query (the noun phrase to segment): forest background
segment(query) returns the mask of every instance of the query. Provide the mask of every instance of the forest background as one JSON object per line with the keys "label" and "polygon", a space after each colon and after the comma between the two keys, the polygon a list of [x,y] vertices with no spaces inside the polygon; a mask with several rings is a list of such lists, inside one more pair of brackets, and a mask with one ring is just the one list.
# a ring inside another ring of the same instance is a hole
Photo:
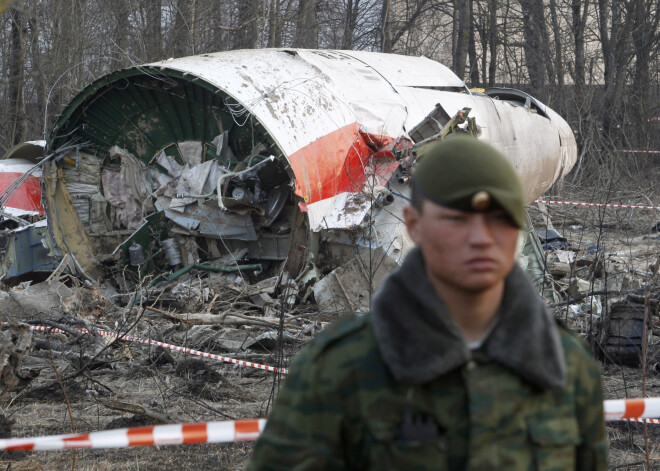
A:
{"label": "forest background", "polygon": [[564,116],[575,130],[580,156],[571,182],[592,181],[602,171],[635,181],[639,178],[658,178],[660,156],[649,154],[625,154],[621,151],[660,149],[660,123],[659,0],[65,0],[21,0],[10,2],[0,17],[0,156],[17,142],[45,139],[56,116],[80,89],[101,76],[119,68],[176,57],[241,48],[289,47],[367,50],[426,56],[444,63],[472,87],[509,86],[528,92]]}

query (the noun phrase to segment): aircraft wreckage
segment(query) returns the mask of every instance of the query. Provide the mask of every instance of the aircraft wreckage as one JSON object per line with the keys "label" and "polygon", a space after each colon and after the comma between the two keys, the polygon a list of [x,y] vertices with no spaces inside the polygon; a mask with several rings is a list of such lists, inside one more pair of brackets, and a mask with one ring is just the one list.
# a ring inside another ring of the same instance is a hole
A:
{"label": "aircraft wreckage", "polygon": [[504,152],[522,179],[527,203],[534,200],[571,169],[576,159],[576,144],[570,127],[559,115],[527,94],[511,89],[472,91],[444,65],[426,58],[356,51],[278,49],[230,51],[169,60],[121,70],[102,77],[83,89],[62,112],[48,139],[43,170],[42,199],[54,248],[74,260],[76,268],[92,278],[100,277],[104,265],[113,264],[168,278],[194,268],[210,271],[254,270],[270,273],[285,271],[302,283],[319,280],[317,298],[341,290],[350,310],[364,305],[365,292],[345,277],[351,270],[377,283],[411,246],[399,217],[418,147],[453,132],[470,132]]}

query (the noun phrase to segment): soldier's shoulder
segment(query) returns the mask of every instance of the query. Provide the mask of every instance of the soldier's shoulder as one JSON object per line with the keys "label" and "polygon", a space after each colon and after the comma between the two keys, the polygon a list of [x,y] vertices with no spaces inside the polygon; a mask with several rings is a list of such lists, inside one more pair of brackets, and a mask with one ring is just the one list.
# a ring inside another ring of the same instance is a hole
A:
{"label": "soldier's shoulder", "polygon": [[322,331],[298,354],[294,363],[315,362],[335,357],[345,360],[360,354],[365,350],[373,346],[373,334],[370,325],[370,313],[357,316],[343,318],[335,322]]}

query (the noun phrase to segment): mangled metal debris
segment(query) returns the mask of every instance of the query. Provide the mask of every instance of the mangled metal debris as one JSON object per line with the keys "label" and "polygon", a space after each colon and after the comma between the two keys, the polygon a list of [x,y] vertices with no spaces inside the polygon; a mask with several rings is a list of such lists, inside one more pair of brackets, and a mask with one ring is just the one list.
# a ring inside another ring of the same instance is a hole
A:
{"label": "mangled metal debris", "polygon": [[[317,281],[338,268],[349,271],[365,250],[378,248],[395,264],[411,246],[400,219],[400,209],[406,202],[407,182],[415,161],[415,148],[451,133],[469,132],[487,141],[505,153],[523,180],[525,197],[530,202],[571,169],[576,157],[576,144],[569,126],[556,113],[522,92],[506,89],[472,92],[445,65],[423,58],[353,51],[285,50],[228,51],[166,61],[114,72],[89,85],[67,106],[48,138],[48,153],[55,157],[44,165],[44,203],[53,244],[61,254],[70,254],[85,276],[99,279],[111,267],[132,267],[135,277],[158,276],[191,266],[260,264],[262,278],[284,271],[295,280],[314,269]],[[343,304],[360,309],[364,303],[345,293]],[[215,261],[240,250],[243,256],[220,264]],[[309,296],[309,282],[301,296]]]}
{"label": "mangled metal debris", "polygon": [[556,307],[557,317],[591,342],[595,353],[607,363],[636,367],[660,355],[660,331],[657,327],[660,306],[656,265],[658,249],[657,241],[651,240],[642,235],[624,239],[621,234],[615,231],[609,236],[602,232],[604,215],[597,216],[591,233],[586,228],[585,220],[577,224],[564,214],[562,218],[568,220],[562,231],[554,228],[548,212],[542,207],[542,220],[539,225],[547,229],[536,231],[537,244],[544,243],[549,278],[560,298],[549,304]]}

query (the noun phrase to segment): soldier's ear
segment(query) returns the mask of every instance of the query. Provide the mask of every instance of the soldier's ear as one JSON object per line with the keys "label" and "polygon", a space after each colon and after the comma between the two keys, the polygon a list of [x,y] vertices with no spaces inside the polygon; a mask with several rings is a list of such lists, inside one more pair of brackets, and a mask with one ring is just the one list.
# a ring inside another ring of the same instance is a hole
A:
{"label": "soldier's ear", "polygon": [[419,240],[419,225],[421,216],[417,209],[410,205],[404,207],[403,212],[404,222],[406,226],[409,235],[413,242],[417,244]]}

